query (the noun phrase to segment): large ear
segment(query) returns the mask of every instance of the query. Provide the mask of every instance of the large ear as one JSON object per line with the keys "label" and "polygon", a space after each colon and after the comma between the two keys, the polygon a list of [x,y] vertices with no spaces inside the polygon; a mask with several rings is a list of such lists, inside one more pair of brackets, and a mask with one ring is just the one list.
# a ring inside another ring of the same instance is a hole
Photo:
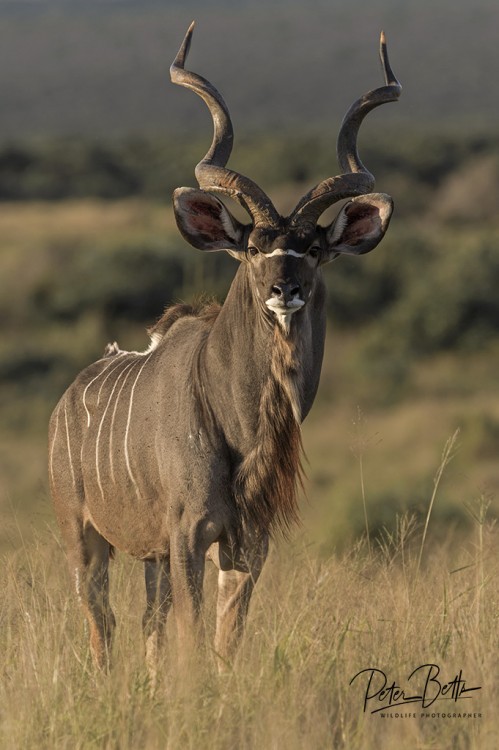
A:
{"label": "large ear", "polygon": [[235,255],[244,249],[244,233],[245,227],[236,220],[221,201],[208,193],[198,189],[182,187],[175,190],[173,194],[174,211],[177,225],[183,237],[193,246],[198,249],[211,252],[225,250]]}
{"label": "large ear", "polygon": [[371,251],[382,239],[388,227],[393,209],[393,201],[389,195],[378,193],[374,193],[354,198],[344,205],[333,223],[326,230],[326,240],[328,248],[328,256],[326,262],[332,260],[340,254],[360,255]]}

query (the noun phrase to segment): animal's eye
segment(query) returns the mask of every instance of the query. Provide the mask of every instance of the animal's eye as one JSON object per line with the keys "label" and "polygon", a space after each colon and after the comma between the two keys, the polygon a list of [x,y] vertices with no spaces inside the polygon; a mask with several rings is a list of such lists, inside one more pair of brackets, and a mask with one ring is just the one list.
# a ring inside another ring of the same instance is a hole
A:
{"label": "animal's eye", "polygon": [[319,246],[313,246],[309,249],[308,254],[313,258],[319,257],[318,256],[319,254],[321,249]]}
{"label": "animal's eye", "polygon": [[258,248],[257,248],[254,246],[249,246],[247,250],[248,254],[252,257],[256,256],[259,252]]}

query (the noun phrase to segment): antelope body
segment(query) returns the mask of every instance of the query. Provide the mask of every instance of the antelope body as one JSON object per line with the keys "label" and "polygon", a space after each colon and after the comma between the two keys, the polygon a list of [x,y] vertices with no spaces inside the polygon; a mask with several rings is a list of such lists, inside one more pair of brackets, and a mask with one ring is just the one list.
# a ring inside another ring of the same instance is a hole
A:
{"label": "antelope body", "polygon": [[[106,666],[114,621],[108,595],[108,564],[113,547],[144,560],[147,602],[144,623],[147,659],[154,666],[168,611],[173,601],[181,654],[189,652],[198,639],[205,558],[209,556],[220,569],[215,647],[223,663],[233,657],[241,635],[251,593],[266,558],[269,538],[276,529],[290,527],[298,518],[296,497],[300,476],[300,424],[310,410],[319,384],[325,334],[325,288],[320,267],[342,253],[363,254],[376,246],[386,231],[393,207],[389,196],[371,192],[375,180],[359,159],[356,147],[357,131],[365,115],[377,105],[397,99],[401,89],[390,68],[383,36],[380,49],[387,84],[356,101],[344,118],[337,144],[342,175],[324,180],[303,197],[289,217],[281,217],[262,190],[250,180],[225,168],[232,148],[232,127],[226,104],[211,83],[184,68],[192,33],[192,25],[171,68],[172,80],[202,96],[214,116],[214,143],[195,171],[201,189],[181,188],[174,192],[174,209],[180,232],[195,247],[204,251],[227,251],[241,262],[224,304],[194,308],[183,304],[169,308],[151,332],[151,346],[143,353],[121,351],[116,345],[108,346],[104,357],[82,371],[54,409],[49,434],[49,474],[56,513],[67,549],[69,565],[90,625],[91,648],[97,665]],[[248,211],[252,223],[242,226],[212,193],[220,193],[238,201]],[[316,224],[326,207],[343,198],[351,198],[329,227]]]}

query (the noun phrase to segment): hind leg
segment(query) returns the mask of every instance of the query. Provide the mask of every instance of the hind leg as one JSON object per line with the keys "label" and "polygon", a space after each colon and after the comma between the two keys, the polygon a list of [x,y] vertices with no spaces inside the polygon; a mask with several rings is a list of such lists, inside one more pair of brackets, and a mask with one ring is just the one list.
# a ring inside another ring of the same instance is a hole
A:
{"label": "hind leg", "polygon": [[147,604],[143,619],[143,626],[146,650],[146,661],[153,688],[156,683],[159,652],[164,638],[164,633],[167,617],[172,601],[169,558],[164,557],[145,561],[145,577]]}
{"label": "hind leg", "polygon": [[95,529],[90,523],[85,523],[73,536],[72,543],[67,542],[70,571],[74,578],[77,594],[85,612],[89,624],[91,652],[94,662],[99,669],[107,669],[109,665],[110,650],[112,635],[115,625],[115,619],[109,603],[109,585],[108,570],[110,554],[110,545]]}

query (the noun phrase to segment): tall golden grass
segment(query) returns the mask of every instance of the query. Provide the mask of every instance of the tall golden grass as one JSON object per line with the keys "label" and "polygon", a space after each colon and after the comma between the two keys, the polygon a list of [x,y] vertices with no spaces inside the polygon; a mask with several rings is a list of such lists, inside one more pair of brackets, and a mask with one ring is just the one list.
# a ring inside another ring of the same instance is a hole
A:
{"label": "tall golden grass", "polygon": [[[200,669],[187,675],[177,672],[173,620],[169,627],[169,640],[160,669],[160,684],[152,696],[143,655],[141,624],[143,600],[141,564],[120,556],[112,565],[112,600],[118,623],[110,675],[96,674],[91,663],[83,620],[66,571],[63,551],[52,532],[38,533],[33,544],[3,557],[1,620],[0,746],[8,748],[103,748],[107,749],[248,748],[288,749],[361,748],[450,748],[484,750],[498,747],[497,697],[499,693],[498,644],[498,531],[487,520],[483,501],[470,506],[475,528],[465,540],[451,533],[437,545],[421,547],[423,528],[407,516],[400,517],[394,531],[384,533],[370,551],[363,540],[325,559],[304,536],[290,546],[275,546],[253,599],[247,628],[237,661],[222,677],[216,674],[215,655],[209,648]],[[410,703],[387,710],[386,715],[370,712],[383,704],[372,700],[364,713],[365,677],[353,678],[360,670],[374,668],[385,671],[389,684],[415,688],[407,679],[415,667],[437,663],[442,684],[460,675],[468,688],[481,687],[459,700],[437,700],[429,708]],[[212,637],[216,573],[211,567],[206,576],[206,630]]]}

